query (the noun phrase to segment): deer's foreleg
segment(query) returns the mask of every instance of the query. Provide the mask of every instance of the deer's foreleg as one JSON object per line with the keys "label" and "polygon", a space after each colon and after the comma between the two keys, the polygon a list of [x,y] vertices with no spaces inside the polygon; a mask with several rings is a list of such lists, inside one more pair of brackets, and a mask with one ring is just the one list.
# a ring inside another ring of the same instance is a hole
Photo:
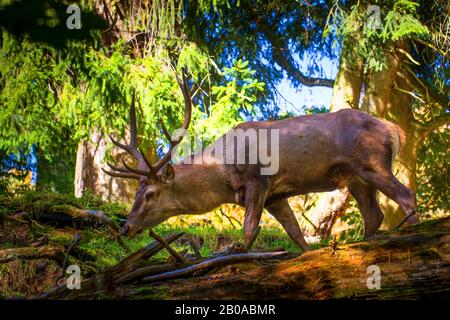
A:
{"label": "deer's foreleg", "polygon": [[253,235],[256,232],[260,222],[262,213],[264,206],[267,190],[263,185],[256,183],[248,185],[245,189],[245,204],[244,231],[244,243],[245,247],[249,247],[250,242],[252,241]]}

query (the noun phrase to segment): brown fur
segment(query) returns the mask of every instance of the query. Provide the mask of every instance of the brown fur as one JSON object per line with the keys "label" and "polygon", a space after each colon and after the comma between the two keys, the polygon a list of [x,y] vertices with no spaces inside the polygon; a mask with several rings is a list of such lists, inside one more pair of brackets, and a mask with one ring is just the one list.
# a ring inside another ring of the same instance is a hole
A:
{"label": "brown fur", "polygon": [[[181,214],[199,214],[207,212],[224,203],[236,203],[246,208],[244,223],[244,234],[246,243],[250,240],[259,223],[263,209],[267,208],[281,224],[294,241],[306,251],[307,246],[294,215],[287,202],[287,197],[314,192],[330,191],[346,186],[355,198],[363,215],[365,223],[365,237],[371,237],[380,226],[383,216],[376,201],[376,191],[379,190],[399,204],[406,214],[416,210],[415,195],[395,178],[391,171],[392,157],[397,154],[404,139],[404,133],[397,125],[356,110],[347,109],[332,113],[302,116],[278,121],[250,122],[239,125],[239,129],[279,129],[279,169],[275,174],[266,176],[261,175],[262,164],[214,164],[214,156],[204,159],[203,164],[192,164],[182,163],[174,165],[174,177],[156,182],[143,183],[138,191],[135,204],[127,222],[127,234],[134,234],[146,228],[150,228],[173,216]],[[222,147],[225,155],[227,149],[219,144],[220,139],[210,146],[216,151]],[[234,150],[235,156],[242,152],[248,158],[248,151],[245,147]]]}

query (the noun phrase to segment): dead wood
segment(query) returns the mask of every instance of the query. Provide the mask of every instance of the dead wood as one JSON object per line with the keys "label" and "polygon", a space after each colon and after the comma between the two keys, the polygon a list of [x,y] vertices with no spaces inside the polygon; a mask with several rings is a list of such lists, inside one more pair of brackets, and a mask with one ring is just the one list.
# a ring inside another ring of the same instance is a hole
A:
{"label": "dead wood", "polygon": [[232,226],[234,228],[236,228],[233,222],[233,220],[241,227],[242,227],[242,223],[238,220],[235,218],[231,216],[229,216],[224,212],[222,208],[219,208],[219,210],[223,217],[224,216],[225,216]]}
{"label": "dead wood", "polygon": [[285,251],[283,252],[258,253],[235,254],[235,255],[224,256],[207,260],[202,262],[185,268],[156,275],[150,276],[143,278],[143,282],[152,282],[164,280],[172,279],[188,275],[202,271],[206,272],[207,271],[212,268],[223,266],[229,264],[237,263],[245,261],[253,260],[272,259],[285,257],[289,253]]}
{"label": "dead wood", "polygon": [[54,205],[46,208],[45,213],[34,214],[31,218],[37,221],[45,223],[53,223],[51,222],[75,225],[82,226],[84,222],[87,226],[91,222],[100,223],[109,228],[120,245],[127,251],[129,251],[129,249],[124,242],[121,235],[120,227],[103,211],[91,210],[84,210],[68,205]]}
{"label": "dead wood", "polygon": [[179,263],[186,264],[188,264],[188,261],[168,244],[165,240],[165,239],[160,236],[157,234],[151,229],[149,229],[149,235],[160,243]]}
{"label": "dead wood", "polygon": [[63,278],[65,274],[66,270],[67,262],[70,254],[73,248],[80,242],[81,238],[79,234],[77,233],[75,234],[75,238],[72,242],[67,249],[62,265],[61,272],[60,276],[56,278],[54,282],[56,286],[59,282],[59,280]]}
{"label": "dead wood", "polygon": [[[118,279],[120,279],[131,272],[135,271],[136,265],[141,261],[149,258],[165,248],[163,245],[157,241],[150,242],[150,244],[128,256],[123,259],[115,265],[107,268],[96,274],[91,278],[83,280],[81,284],[81,290],[69,290],[64,286],[57,287],[46,293],[36,298],[39,299],[60,299],[69,298],[73,295],[85,295],[89,296],[98,291],[106,290],[114,285]],[[185,234],[183,233],[173,233],[163,238],[168,245]]]}
{"label": "dead wood", "polygon": [[0,263],[6,263],[14,260],[21,259],[25,260],[38,259],[49,259],[53,260],[57,262],[61,265],[64,260],[64,248],[59,246],[42,246],[38,247],[30,247],[12,248],[8,249],[0,250]]}
{"label": "dead wood", "polygon": [[[115,265],[109,268],[110,273],[114,274],[114,278],[118,278],[134,269],[134,265],[139,261],[144,259],[148,259],[159,252],[165,248],[161,243],[157,241],[150,242],[150,244],[143,248],[128,256]],[[164,239],[167,244],[169,244],[175,241],[186,233],[174,233],[167,236]]]}
{"label": "dead wood", "polygon": [[187,235],[189,243],[191,247],[194,252],[195,256],[199,259],[202,258],[201,254],[199,250],[200,249],[200,245],[198,237],[191,235],[193,234],[189,234]]}
{"label": "dead wood", "polygon": [[139,268],[132,272],[128,273],[116,280],[116,283],[121,284],[134,281],[142,278],[148,276],[165,272],[174,270],[180,267],[180,265],[178,264],[164,264],[160,265],[155,265]]}
{"label": "dead wood", "polygon": [[[329,247],[306,252],[293,259],[284,260],[276,264],[258,265],[248,263],[240,268],[238,273],[230,273],[225,270],[218,270],[216,276],[180,279],[176,282],[168,281],[164,299],[342,299],[393,299],[450,298],[450,217],[427,221],[420,224],[393,231],[379,233],[374,240],[337,246],[333,252]],[[374,274],[368,271],[368,266],[379,266],[381,281],[379,289],[368,287],[369,277]],[[130,292],[129,298],[136,298],[137,293]]]}
{"label": "dead wood", "polygon": [[[325,248],[306,252],[292,259],[275,260],[255,260],[256,253],[218,257],[176,270],[170,268],[180,268],[179,264],[153,266],[129,270],[115,266],[108,269],[114,270],[116,282],[104,272],[82,283],[82,289],[69,291],[63,288],[58,292],[46,296],[49,298],[90,299],[105,295],[111,298],[134,299],[144,298],[169,299],[265,299],[271,298],[306,299],[411,299],[427,297],[450,297],[450,218],[444,218],[389,232],[380,232],[374,240],[344,245],[336,244],[336,251]],[[381,289],[369,289],[367,285],[369,276],[367,267],[377,265],[381,271]],[[275,258],[284,257],[285,252],[267,254]],[[135,258],[125,259],[124,265],[128,265]],[[209,276],[196,276],[210,271]],[[157,241],[155,245],[164,248]]]}

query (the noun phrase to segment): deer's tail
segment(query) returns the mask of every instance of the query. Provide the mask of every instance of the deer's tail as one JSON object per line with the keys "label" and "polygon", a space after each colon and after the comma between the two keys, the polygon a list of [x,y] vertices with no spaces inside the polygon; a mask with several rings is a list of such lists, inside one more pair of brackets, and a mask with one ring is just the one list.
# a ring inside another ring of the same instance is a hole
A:
{"label": "deer's tail", "polygon": [[388,129],[390,134],[390,138],[392,151],[392,161],[398,155],[401,149],[401,148],[404,144],[405,143],[406,135],[403,129],[398,125],[389,121],[385,120],[384,122]]}

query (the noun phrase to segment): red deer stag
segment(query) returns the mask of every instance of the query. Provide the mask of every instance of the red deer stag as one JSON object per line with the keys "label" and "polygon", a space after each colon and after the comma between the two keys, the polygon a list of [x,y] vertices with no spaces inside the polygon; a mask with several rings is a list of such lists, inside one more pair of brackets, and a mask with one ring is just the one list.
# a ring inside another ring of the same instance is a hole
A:
{"label": "red deer stag", "polygon": [[[156,164],[150,164],[143,152],[137,148],[134,96],[130,109],[130,144],[124,145],[111,138],[116,145],[131,154],[138,162],[138,168],[132,168],[124,162],[124,167],[118,167],[108,164],[113,171],[104,171],[114,177],[139,179],[139,188],[136,193],[134,204],[122,232],[130,236],[151,228],[176,215],[205,213],[225,203],[234,203],[245,207],[244,228],[245,245],[249,243],[260,222],[264,207],[276,218],[296,244],[306,251],[308,247],[295,216],[288,203],[288,197],[314,192],[330,191],[346,186],[356,200],[364,220],[366,238],[372,237],[381,224],[383,216],[376,199],[377,189],[394,200],[409,217],[408,222],[415,223],[417,218],[413,214],[416,209],[415,194],[396,179],[391,170],[392,160],[399,150],[404,138],[404,133],[397,125],[356,110],[346,109],[337,112],[302,116],[276,121],[264,121],[242,123],[204,150],[173,165],[169,163],[172,152],[182,138],[172,139],[161,121],[162,130],[170,142],[170,149]],[[277,171],[262,174],[262,169],[267,169],[267,161],[250,161],[252,149],[266,141],[268,131],[272,132],[269,148],[273,154],[278,153]],[[182,79],[176,78],[184,96],[185,116],[182,129],[187,130],[191,119],[192,105],[189,86],[183,71]],[[240,138],[238,132],[244,133],[244,143],[235,147],[234,141]],[[221,157],[230,161],[217,161]],[[198,158],[202,161],[192,161]]]}

